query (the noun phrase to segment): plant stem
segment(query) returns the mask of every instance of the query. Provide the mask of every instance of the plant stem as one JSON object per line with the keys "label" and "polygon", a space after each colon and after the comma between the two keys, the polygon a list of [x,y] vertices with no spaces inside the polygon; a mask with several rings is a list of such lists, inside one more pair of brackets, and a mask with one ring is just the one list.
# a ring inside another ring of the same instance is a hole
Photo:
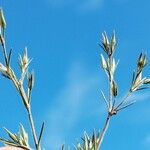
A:
{"label": "plant stem", "polygon": [[[110,115],[110,111],[111,112],[113,108],[112,109],[113,105],[113,101],[112,90],[113,74],[112,75],[110,71],[109,73],[109,77],[108,75],[109,79],[108,77],[109,87],[109,103],[108,114],[103,128],[99,138],[98,145],[98,150],[99,150],[103,141],[103,139],[105,135],[109,125],[110,120],[112,115]],[[111,56],[107,59],[110,59],[108,60],[109,62],[109,66],[111,66],[112,61],[112,57]]]}
{"label": "plant stem", "polygon": [[8,58],[6,48],[5,42],[4,38],[0,35],[0,37],[3,49],[4,59],[6,66],[8,65],[7,62],[8,62]]}
{"label": "plant stem", "polygon": [[28,99],[23,87],[23,85],[20,85],[19,88],[19,90],[18,90],[21,97],[23,101],[25,106],[26,106],[26,110],[28,114],[28,117],[31,130],[34,142],[34,143],[36,150],[40,150],[40,146],[38,145],[38,141],[35,129],[35,127],[32,114],[31,108],[29,102],[28,104]]}
{"label": "plant stem", "polygon": [[[109,73],[109,80],[108,78],[109,86],[109,111],[111,111],[113,103],[112,100],[113,102],[112,91],[112,86],[113,78],[113,74],[111,74],[110,70]],[[112,57],[111,56],[107,59],[109,59],[109,66],[111,66],[112,61]]]}
{"label": "plant stem", "polygon": [[34,122],[31,109],[30,104],[28,102],[28,98],[23,87],[23,85],[18,85],[18,90],[19,94],[21,97],[26,109],[28,116],[30,126],[34,142],[34,143],[36,150],[40,150],[40,147],[38,143],[37,135],[36,134]]}
{"label": "plant stem", "polygon": [[33,137],[36,149],[36,150],[40,150],[40,146],[38,146],[38,142],[36,134],[35,127],[32,114],[31,109],[29,109],[28,112],[28,116],[30,124]]}
{"label": "plant stem", "polygon": [[[36,150],[40,150],[40,146],[39,146],[37,137],[36,133],[35,128],[33,117],[31,109],[30,104],[29,105],[28,103],[28,99],[26,94],[22,85],[21,86],[19,89],[19,92],[23,100],[24,103],[25,101],[24,105],[25,103],[26,108],[28,115],[29,122],[32,134],[34,142],[34,143]],[[28,104],[27,107],[26,104]]]}
{"label": "plant stem", "polygon": [[104,126],[100,135],[98,143],[98,149],[96,150],[99,150],[103,141],[103,139],[105,135],[108,128],[111,117],[109,114],[108,115],[105,122]]}
{"label": "plant stem", "polygon": [[5,43],[3,39],[2,38],[1,36],[0,39],[2,43],[3,50],[5,62],[6,66],[8,70],[7,70],[11,81],[12,81],[14,85],[17,90],[17,91],[21,97],[22,100],[27,112],[30,126],[32,134],[34,141],[34,143],[36,150],[40,150],[41,149],[39,144],[38,141],[35,129],[35,127],[32,114],[31,109],[29,102],[28,97],[24,89],[23,84],[19,82],[15,75],[15,74],[12,69],[11,70],[10,64],[7,64],[8,62],[7,52]]}

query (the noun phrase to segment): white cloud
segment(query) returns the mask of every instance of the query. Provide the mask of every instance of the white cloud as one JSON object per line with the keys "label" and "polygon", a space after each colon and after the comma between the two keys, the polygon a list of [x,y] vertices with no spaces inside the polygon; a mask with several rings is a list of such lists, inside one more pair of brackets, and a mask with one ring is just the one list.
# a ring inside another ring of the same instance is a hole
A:
{"label": "white cloud", "polygon": [[[90,95],[90,91],[98,87],[99,81],[98,75],[90,74],[84,70],[84,67],[79,63],[73,65],[69,71],[66,82],[65,86],[64,86],[58,91],[58,95],[56,97],[53,101],[55,101],[53,105],[47,113],[47,122],[50,124],[47,124],[47,134],[44,140],[46,145],[51,149],[56,150],[60,149],[60,146],[65,142],[65,138],[66,138],[68,134],[70,134],[72,130],[80,120],[80,113],[84,110],[82,110],[84,105],[87,100],[89,95]],[[96,114],[99,111],[95,111]]]}

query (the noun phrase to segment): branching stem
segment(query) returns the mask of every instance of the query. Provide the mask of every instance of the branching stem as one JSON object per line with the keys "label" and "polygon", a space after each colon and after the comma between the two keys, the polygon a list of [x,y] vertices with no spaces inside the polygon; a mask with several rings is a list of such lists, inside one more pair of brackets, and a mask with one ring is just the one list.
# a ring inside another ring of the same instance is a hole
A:
{"label": "branching stem", "polygon": [[124,104],[127,99],[131,94],[131,92],[128,92],[121,102],[116,106],[115,110],[118,110],[119,107]]}
{"label": "branching stem", "polygon": [[21,97],[22,100],[28,115],[29,122],[33,138],[34,142],[34,143],[36,150],[40,150],[41,149],[39,144],[38,143],[38,139],[36,134],[35,127],[32,114],[30,105],[27,94],[26,93],[23,86],[23,82],[19,82],[15,75],[14,71],[11,68],[9,63],[8,65],[8,60],[6,47],[4,39],[3,40],[1,36],[0,38],[2,39],[0,39],[2,43],[2,45],[4,56],[5,63],[7,68],[7,72],[9,76],[10,79],[14,85],[17,90],[17,91]]}

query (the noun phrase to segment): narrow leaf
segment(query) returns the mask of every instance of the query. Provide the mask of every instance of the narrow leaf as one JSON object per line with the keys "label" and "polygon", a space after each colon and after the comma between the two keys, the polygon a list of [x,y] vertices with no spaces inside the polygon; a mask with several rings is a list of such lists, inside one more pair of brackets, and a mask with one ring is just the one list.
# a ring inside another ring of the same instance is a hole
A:
{"label": "narrow leaf", "polygon": [[43,121],[42,125],[39,137],[38,142],[38,146],[39,146],[41,139],[44,129],[44,127],[45,123]]}
{"label": "narrow leaf", "polygon": [[109,105],[107,100],[102,90],[101,89],[101,93],[103,97],[104,101],[106,104],[107,108],[109,108]]}
{"label": "narrow leaf", "polygon": [[134,101],[125,105],[120,108],[119,108],[115,111],[119,111],[124,109],[134,104],[136,101]]}
{"label": "narrow leaf", "polygon": [[10,49],[8,56],[8,64],[6,65],[10,66],[11,57],[12,53],[12,49]]}

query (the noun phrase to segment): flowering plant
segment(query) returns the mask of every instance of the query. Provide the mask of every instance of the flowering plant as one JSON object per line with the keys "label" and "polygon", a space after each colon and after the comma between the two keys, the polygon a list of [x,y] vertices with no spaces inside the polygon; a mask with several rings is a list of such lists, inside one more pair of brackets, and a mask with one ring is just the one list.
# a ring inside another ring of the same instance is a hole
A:
{"label": "flowering plant", "polygon": [[[99,45],[103,50],[104,54],[101,54],[101,66],[107,77],[108,81],[108,88],[109,86],[108,96],[101,90],[102,97],[106,105],[107,117],[104,126],[98,134],[94,131],[92,136],[90,136],[85,132],[82,143],[78,143],[75,147],[76,150],[100,150],[105,135],[112,117],[118,114],[122,110],[127,108],[135,103],[135,101],[128,101],[128,97],[134,92],[148,88],[150,83],[150,78],[142,77],[143,71],[147,64],[147,59],[145,54],[141,53],[137,61],[136,72],[134,70],[131,84],[127,93],[125,97],[119,101],[116,101],[116,97],[118,96],[118,87],[114,76],[119,62],[115,59],[114,55],[117,45],[117,40],[114,31],[110,40],[105,31],[102,35],[102,39]],[[2,48],[4,61],[0,63],[0,71],[3,76],[7,79],[11,81],[19,94],[24,107],[27,113],[28,121],[29,119],[29,124],[33,138],[34,146],[35,150],[41,150],[40,144],[43,132],[44,126],[44,122],[42,123],[40,132],[38,137],[36,132],[31,106],[31,100],[32,92],[34,84],[34,73],[29,71],[29,66],[32,60],[28,56],[27,48],[25,48],[23,56],[19,55],[18,63],[19,65],[20,75],[21,76],[17,77],[15,72],[11,66],[11,62],[12,50],[8,52],[6,48],[5,34],[6,24],[5,18],[2,9],[0,9],[0,44]],[[24,128],[22,124],[20,124],[18,133],[16,134],[12,133],[11,131],[6,128],[4,128],[9,138],[8,139],[0,138],[0,141],[7,145],[15,148],[14,149],[20,149],[31,150],[31,147],[29,143],[28,135]],[[65,150],[65,146],[63,145],[61,150]],[[3,149],[9,150],[11,147],[7,147]]]}

